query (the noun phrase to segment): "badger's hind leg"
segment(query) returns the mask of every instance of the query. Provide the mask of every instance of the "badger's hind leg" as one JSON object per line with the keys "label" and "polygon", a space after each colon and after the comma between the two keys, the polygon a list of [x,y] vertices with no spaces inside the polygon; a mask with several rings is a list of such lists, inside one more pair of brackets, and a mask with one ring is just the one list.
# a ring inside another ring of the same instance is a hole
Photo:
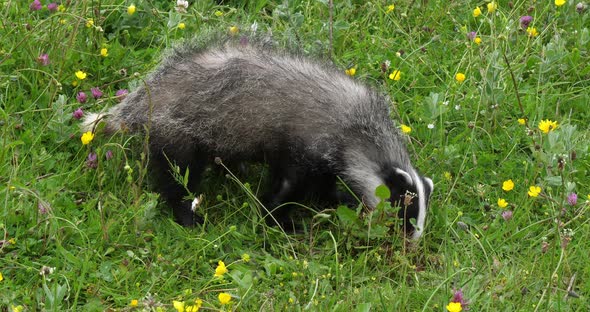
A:
{"label": "badger's hind leg", "polygon": [[172,209],[175,221],[181,225],[186,226],[191,226],[202,221],[192,210],[192,199],[184,199],[187,194],[186,190],[182,184],[174,178],[172,166],[178,166],[180,169],[180,174],[184,175],[186,169],[189,169],[189,179],[187,187],[191,192],[195,192],[199,184],[203,172],[207,164],[207,158],[206,154],[199,152],[194,146],[171,146],[161,147],[155,144],[150,147],[150,175],[157,190]]}

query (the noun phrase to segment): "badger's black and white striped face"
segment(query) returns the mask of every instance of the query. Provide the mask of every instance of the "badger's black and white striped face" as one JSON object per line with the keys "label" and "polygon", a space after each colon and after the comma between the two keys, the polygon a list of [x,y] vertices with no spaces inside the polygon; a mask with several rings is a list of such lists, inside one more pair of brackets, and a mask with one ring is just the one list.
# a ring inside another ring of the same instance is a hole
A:
{"label": "badger's black and white striped face", "polygon": [[413,239],[417,239],[423,234],[428,206],[430,196],[433,190],[433,181],[429,178],[420,176],[415,170],[405,171],[398,168],[389,169],[385,177],[385,183],[391,191],[391,195],[390,200],[394,206],[400,206],[399,217],[404,220],[403,230],[407,235]]}

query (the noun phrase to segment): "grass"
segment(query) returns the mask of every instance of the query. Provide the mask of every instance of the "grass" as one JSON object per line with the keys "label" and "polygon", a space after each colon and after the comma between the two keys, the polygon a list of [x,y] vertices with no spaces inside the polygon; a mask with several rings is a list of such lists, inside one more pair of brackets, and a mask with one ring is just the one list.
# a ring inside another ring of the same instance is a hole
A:
{"label": "grass", "polygon": [[[55,12],[50,12],[45,1],[41,10],[33,11],[24,1],[4,1],[0,24],[0,311],[130,310],[173,311],[202,300],[202,310],[281,311],[445,311],[456,290],[462,289],[471,311],[586,311],[590,303],[590,271],[587,258],[590,250],[589,195],[590,48],[590,17],[587,6],[578,11],[573,0],[557,7],[552,1],[499,1],[496,12],[488,12],[486,2],[456,1],[400,1],[388,12],[388,1],[334,1],[332,22],[328,1],[226,1],[222,6],[213,1],[192,1],[184,14],[174,10],[175,1],[67,1]],[[118,89],[134,90],[166,49],[179,40],[191,38],[207,30],[228,31],[232,25],[243,30],[256,22],[258,32],[271,32],[284,45],[333,62],[342,70],[356,68],[356,77],[382,90],[392,98],[392,119],[411,128],[408,142],[416,167],[436,182],[425,234],[416,245],[405,244],[400,236],[381,231],[384,225],[335,207],[310,214],[301,234],[285,234],[261,222],[254,195],[260,194],[265,168],[253,165],[247,173],[227,178],[224,171],[211,170],[203,186],[205,224],[189,230],[175,224],[167,210],[148,186],[143,138],[118,135],[110,138],[97,136],[89,145],[82,145],[74,110],[98,111],[116,104]],[[538,34],[532,37],[519,23],[522,16],[529,15]],[[545,134],[538,127],[541,120],[557,121],[559,127]],[[220,260],[228,269],[221,279],[213,276]],[[95,100],[90,93],[91,87],[98,87],[105,95]],[[228,304],[222,306],[218,297],[222,292],[232,295]],[[542,187],[538,197],[528,196],[529,186]],[[502,190],[503,181],[513,180],[514,190]],[[81,105],[75,96],[84,91],[89,99]],[[396,69],[401,73],[399,81],[388,78]],[[88,74],[82,81],[74,75],[79,70]],[[509,204],[504,208],[497,207],[500,197]],[[481,8],[481,16],[472,16],[476,5]],[[463,83],[454,79],[459,72],[465,75]],[[577,194],[577,203],[567,203],[572,194]],[[467,37],[473,31],[481,44]],[[48,65],[37,58],[47,53]],[[129,5],[134,4],[137,11],[128,15]],[[90,152],[97,154],[97,160],[88,160]]]}

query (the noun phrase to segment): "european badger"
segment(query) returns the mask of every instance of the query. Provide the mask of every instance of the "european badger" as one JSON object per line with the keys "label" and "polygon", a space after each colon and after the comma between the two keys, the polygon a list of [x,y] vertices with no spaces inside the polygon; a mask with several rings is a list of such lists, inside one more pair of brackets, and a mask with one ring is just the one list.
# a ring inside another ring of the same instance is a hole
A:
{"label": "european badger", "polygon": [[[380,201],[375,195],[375,188],[384,183],[391,191],[391,201],[401,206],[400,215],[405,221],[404,231],[414,238],[419,238],[423,231],[429,198],[433,185],[429,178],[421,177],[412,165],[402,139],[389,118],[388,99],[376,91],[347,76],[343,72],[304,57],[270,49],[268,45],[243,37],[239,41],[234,39],[217,40],[204,46],[185,44],[173,50],[146,81],[146,85],[129,94],[122,102],[104,114],[90,114],[83,123],[86,130],[93,129],[98,120],[106,119],[105,130],[110,133],[124,128],[137,133],[149,128],[149,140],[151,173],[156,175],[159,191],[172,207],[176,221],[185,226],[193,225],[196,221],[189,202],[183,199],[185,192],[169,173],[169,161],[183,168],[188,167],[191,179],[188,187],[195,188],[205,167],[218,157],[226,161],[244,161],[267,162],[271,177],[271,187],[265,201],[269,210],[283,203],[301,200],[301,194],[313,193],[327,200],[338,199],[336,187],[337,177],[341,178],[370,209]],[[286,211],[274,214],[278,220],[285,221]]]}

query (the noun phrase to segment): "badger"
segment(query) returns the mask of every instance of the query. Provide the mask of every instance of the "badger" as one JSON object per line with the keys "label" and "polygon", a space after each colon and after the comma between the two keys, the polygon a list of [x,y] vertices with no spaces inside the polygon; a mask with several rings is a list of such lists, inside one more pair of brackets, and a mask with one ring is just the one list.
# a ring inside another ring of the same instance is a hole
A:
{"label": "badger", "polygon": [[386,185],[391,191],[390,203],[400,206],[399,217],[403,219],[403,231],[414,240],[423,234],[429,198],[433,188],[432,180],[419,174],[412,165],[403,138],[390,118],[389,99],[378,91],[350,77],[332,65],[287,50],[274,47],[266,41],[243,37],[210,40],[206,43],[181,44],[173,48],[141,86],[127,96],[123,101],[106,112],[89,114],[83,123],[85,131],[95,129],[98,122],[105,122],[104,131],[111,133],[124,129],[133,133],[149,133],[150,172],[155,178],[157,190],[171,207],[176,221],[185,226],[194,225],[197,218],[191,209],[190,200],[185,199],[186,191],[170,174],[170,162],[190,171],[189,189],[195,190],[206,167],[219,157],[225,162],[259,162],[268,165],[270,186],[262,201],[272,212],[273,219],[284,221],[289,209],[284,203],[296,202],[311,194],[330,202],[343,199],[337,183],[340,179],[371,210],[381,201],[375,194],[377,186]]}

